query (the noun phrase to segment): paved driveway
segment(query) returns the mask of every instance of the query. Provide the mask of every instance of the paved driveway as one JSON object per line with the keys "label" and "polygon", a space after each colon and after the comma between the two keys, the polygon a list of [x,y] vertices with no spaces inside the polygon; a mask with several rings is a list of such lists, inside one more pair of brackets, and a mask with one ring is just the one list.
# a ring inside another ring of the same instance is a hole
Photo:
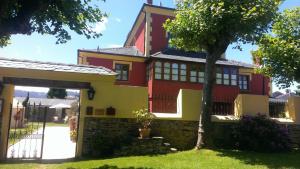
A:
{"label": "paved driveway", "polygon": [[[71,141],[70,140],[69,131],[69,127],[60,127],[53,126],[49,127],[46,127],[45,130],[44,142],[43,155],[43,159],[62,159],[71,158],[75,157],[75,152],[76,144]],[[36,157],[40,157],[40,151],[41,141],[38,139],[22,139],[22,140],[15,144],[9,147],[7,155],[8,158],[11,158],[12,154],[11,152],[14,151],[14,155],[16,158],[19,154],[19,158],[20,157],[24,156],[29,157],[29,153],[32,158],[36,153]],[[42,129],[40,129],[36,132],[41,133],[42,133]]]}

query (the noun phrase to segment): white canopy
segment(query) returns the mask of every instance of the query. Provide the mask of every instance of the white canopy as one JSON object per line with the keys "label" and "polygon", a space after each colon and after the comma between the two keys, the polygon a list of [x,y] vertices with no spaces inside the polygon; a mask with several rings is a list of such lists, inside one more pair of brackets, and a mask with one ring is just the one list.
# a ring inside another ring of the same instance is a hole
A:
{"label": "white canopy", "polygon": [[54,109],[61,108],[71,108],[71,106],[66,104],[60,103],[55,105],[54,105],[48,108],[56,108]]}

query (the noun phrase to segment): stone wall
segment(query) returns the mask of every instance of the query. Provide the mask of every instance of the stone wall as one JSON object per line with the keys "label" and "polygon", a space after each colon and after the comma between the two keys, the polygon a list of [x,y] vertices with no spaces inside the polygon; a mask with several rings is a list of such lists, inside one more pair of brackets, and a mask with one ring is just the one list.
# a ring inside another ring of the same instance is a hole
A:
{"label": "stone wall", "polygon": [[185,150],[194,148],[196,144],[198,127],[199,122],[195,121],[190,121],[170,120],[155,120],[152,124],[151,131],[152,135],[157,136],[161,136],[174,147],[180,150]]}
{"label": "stone wall", "polygon": [[[114,154],[120,150],[123,146],[130,145],[138,136],[138,125],[135,119],[115,118],[100,118],[86,117],[85,119],[83,135],[82,156],[109,156]],[[178,148],[179,150],[183,150],[190,149],[194,147],[197,139],[198,122],[185,121],[167,120],[155,120],[152,124],[151,136],[164,137],[164,141],[170,143],[172,147]]]}
{"label": "stone wall", "polygon": [[290,136],[293,146],[293,147],[298,148],[300,148],[300,125],[292,124],[291,125],[287,125],[287,126]]}

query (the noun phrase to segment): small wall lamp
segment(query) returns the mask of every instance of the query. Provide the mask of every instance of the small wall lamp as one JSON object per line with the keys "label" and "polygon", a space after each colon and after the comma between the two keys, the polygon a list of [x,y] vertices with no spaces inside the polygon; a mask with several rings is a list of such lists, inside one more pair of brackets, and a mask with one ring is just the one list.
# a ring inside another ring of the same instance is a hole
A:
{"label": "small wall lamp", "polygon": [[93,87],[90,87],[87,92],[88,92],[88,98],[89,100],[93,100],[96,92]]}

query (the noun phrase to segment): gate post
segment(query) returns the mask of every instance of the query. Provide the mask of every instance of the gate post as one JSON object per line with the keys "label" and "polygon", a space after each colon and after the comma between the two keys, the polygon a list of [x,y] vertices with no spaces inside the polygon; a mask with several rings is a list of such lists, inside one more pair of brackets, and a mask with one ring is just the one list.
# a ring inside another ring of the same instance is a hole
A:
{"label": "gate post", "polygon": [[4,89],[1,95],[0,96],[1,99],[4,99],[4,103],[2,113],[0,113],[1,118],[0,125],[0,133],[1,131],[0,140],[0,160],[4,160],[6,157],[7,140],[8,136],[9,124],[10,118],[9,120],[10,114],[11,104],[13,104],[14,86],[15,85],[7,84],[5,86],[4,84]]}

